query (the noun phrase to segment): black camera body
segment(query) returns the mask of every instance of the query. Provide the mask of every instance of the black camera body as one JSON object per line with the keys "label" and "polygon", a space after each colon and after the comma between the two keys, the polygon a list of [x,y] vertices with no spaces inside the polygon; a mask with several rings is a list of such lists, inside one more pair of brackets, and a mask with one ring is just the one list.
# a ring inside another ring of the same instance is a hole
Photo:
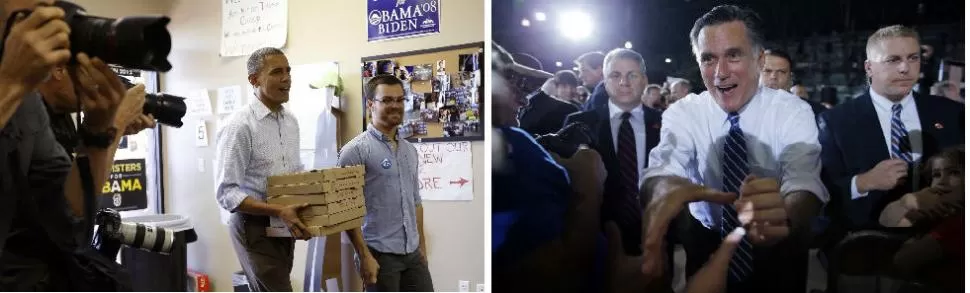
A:
{"label": "black camera body", "polygon": [[[184,101],[186,98],[162,93],[146,93],[145,98],[145,102],[143,106],[143,114],[147,115],[151,114],[158,123],[178,128],[184,125],[181,120],[187,112],[187,107]],[[125,78],[119,78],[128,90],[135,85]]]}
{"label": "black camera body", "polygon": [[[171,50],[171,36],[166,27],[171,19],[165,16],[137,16],[114,19],[88,15],[85,9],[73,3],[65,1],[55,1],[54,6],[61,8],[65,12],[64,21],[69,25],[71,32],[69,38],[71,46],[72,63],[76,62],[73,57],[78,53],[83,52],[92,57],[98,57],[106,63],[134,69],[166,72],[172,69],[172,65],[168,62],[167,57]],[[33,13],[30,9],[16,10],[8,17],[3,35],[4,41],[9,35],[10,29],[19,15]]]}
{"label": "black camera body", "polygon": [[72,56],[82,51],[92,57],[99,57],[107,63],[119,65],[128,68],[164,72],[171,70],[173,66],[166,60],[171,48],[171,37],[166,27],[171,19],[165,16],[136,16],[113,19],[88,15],[85,9],[73,3],[65,1],[55,1],[54,5],[64,10],[65,14],[64,19],[71,29],[70,39]]}
{"label": "black camera body", "polygon": [[592,140],[591,131],[585,123],[579,122],[574,122],[561,129],[556,133],[541,135],[536,138],[537,143],[541,145],[545,150],[555,153],[561,157],[566,158],[572,157],[578,150],[581,145],[592,145]]}

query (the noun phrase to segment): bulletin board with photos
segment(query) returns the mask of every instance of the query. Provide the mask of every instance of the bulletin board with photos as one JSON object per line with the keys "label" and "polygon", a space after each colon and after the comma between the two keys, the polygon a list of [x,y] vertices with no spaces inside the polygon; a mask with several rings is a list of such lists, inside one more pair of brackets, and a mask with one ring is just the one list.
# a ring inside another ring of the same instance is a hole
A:
{"label": "bulletin board with photos", "polygon": [[[399,136],[415,142],[471,141],[484,139],[483,124],[484,97],[483,86],[484,42],[474,43],[393,54],[362,58],[361,73],[363,87],[374,76],[385,74],[393,74],[404,82],[405,93],[404,118],[399,130]],[[364,129],[370,124],[370,114],[366,99],[362,99]]]}

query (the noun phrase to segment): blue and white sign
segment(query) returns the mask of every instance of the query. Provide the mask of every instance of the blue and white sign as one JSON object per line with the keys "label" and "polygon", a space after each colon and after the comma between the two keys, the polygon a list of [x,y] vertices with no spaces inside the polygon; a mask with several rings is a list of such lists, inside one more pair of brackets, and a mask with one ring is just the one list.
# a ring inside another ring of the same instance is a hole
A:
{"label": "blue and white sign", "polygon": [[440,32],[440,0],[369,0],[367,17],[369,42],[434,34]]}

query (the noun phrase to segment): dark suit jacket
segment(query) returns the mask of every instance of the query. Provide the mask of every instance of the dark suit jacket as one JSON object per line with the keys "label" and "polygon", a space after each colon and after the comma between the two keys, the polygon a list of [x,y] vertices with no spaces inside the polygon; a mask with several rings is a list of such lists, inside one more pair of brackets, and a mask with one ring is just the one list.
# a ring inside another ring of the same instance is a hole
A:
{"label": "dark suit jacket", "polygon": [[589,111],[604,107],[608,104],[609,99],[609,95],[605,88],[605,82],[601,81],[593,90],[590,94],[590,96],[587,100],[582,109],[584,111]]}
{"label": "dark suit jacket", "polygon": [[580,111],[575,106],[567,102],[556,99],[541,91],[536,91],[533,95],[525,109],[520,114],[519,118],[520,128],[524,130],[533,136],[554,133],[561,129],[562,124],[565,118],[570,114]]}
{"label": "dark suit jacket", "polygon": [[[640,217],[632,218],[617,218],[618,212],[614,210],[618,205],[614,202],[624,199],[618,197],[620,193],[619,161],[615,149],[610,123],[609,107],[600,107],[594,110],[572,114],[566,119],[564,126],[577,121],[587,125],[591,131],[593,142],[592,148],[600,154],[607,172],[607,176],[604,186],[604,198],[602,214],[604,221],[615,221],[622,233],[625,250],[631,254],[639,253],[639,248],[642,230]],[[644,119],[646,134],[646,149],[645,156],[639,159],[643,160],[644,166],[648,166],[648,155],[651,149],[659,143],[659,137],[661,118],[661,112],[647,107],[642,106],[644,113]],[[635,205],[641,208],[639,210],[642,214],[642,206],[639,202]]]}
{"label": "dark suit jacket", "polygon": [[818,102],[812,101],[813,100],[802,99],[811,106],[813,112],[816,117],[827,110],[828,110],[825,106]]}
{"label": "dark suit jacket", "polygon": [[[821,155],[823,167],[822,177],[831,195],[831,200],[827,209],[834,221],[843,222],[843,227],[852,230],[877,227],[879,214],[887,204],[912,191],[912,181],[913,176],[909,176],[908,182],[890,191],[870,191],[866,197],[851,200],[851,180],[853,176],[866,172],[882,161],[890,158],[877,114],[871,96],[867,93],[837,106],[819,116]],[[922,158],[924,162],[947,147],[964,144],[964,105],[938,96],[914,95],[916,106],[922,129],[923,151]]]}

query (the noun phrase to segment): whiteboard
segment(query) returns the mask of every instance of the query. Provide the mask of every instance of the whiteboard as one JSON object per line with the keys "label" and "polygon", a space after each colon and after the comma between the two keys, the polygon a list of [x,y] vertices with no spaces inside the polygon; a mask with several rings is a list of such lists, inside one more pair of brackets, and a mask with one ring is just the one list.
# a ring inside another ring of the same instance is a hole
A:
{"label": "whiteboard", "polygon": [[[291,70],[291,85],[289,101],[284,104],[284,108],[291,112],[296,118],[298,122],[300,130],[300,150],[314,150],[316,147],[316,142],[318,121],[322,113],[330,114],[330,105],[327,97],[332,94],[332,90],[324,89],[314,89],[310,87],[311,82],[318,80],[324,73],[327,63],[314,63],[301,65],[293,66]],[[332,126],[327,127],[334,127],[334,138],[336,135],[335,128],[337,128],[334,121]],[[304,161],[304,165],[311,165],[309,161]]]}

